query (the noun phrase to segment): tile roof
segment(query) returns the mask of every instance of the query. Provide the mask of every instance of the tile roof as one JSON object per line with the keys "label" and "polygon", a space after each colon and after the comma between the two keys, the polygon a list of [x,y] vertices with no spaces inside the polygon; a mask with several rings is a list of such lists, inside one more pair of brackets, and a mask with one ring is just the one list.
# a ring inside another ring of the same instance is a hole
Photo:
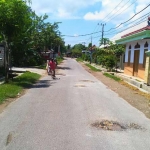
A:
{"label": "tile roof", "polygon": [[150,26],[145,26],[147,27],[144,27],[129,33],[122,36],[120,37],[123,38],[124,38],[131,35],[141,32],[145,30],[150,30]]}

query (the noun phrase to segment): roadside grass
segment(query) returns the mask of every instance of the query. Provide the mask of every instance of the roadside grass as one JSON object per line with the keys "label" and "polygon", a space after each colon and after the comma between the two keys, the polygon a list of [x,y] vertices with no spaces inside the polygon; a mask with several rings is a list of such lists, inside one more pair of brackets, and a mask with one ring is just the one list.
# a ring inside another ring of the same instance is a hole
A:
{"label": "roadside grass", "polygon": [[87,66],[93,71],[98,72],[99,71],[100,73],[101,70],[94,67],[89,64],[86,64],[86,66]]}
{"label": "roadside grass", "polygon": [[40,69],[46,69],[46,63],[43,64],[37,67]]}
{"label": "roadside grass", "polygon": [[105,76],[115,80],[115,81],[119,81],[117,82],[121,81],[121,79],[115,76],[108,73],[104,73],[103,75],[105,75]]}
{"label": "roadside grass", "polygon": [[79,62],[83,62],[83,59],[81,58],[77,58],[76,61]]}
{"label": "roadside grass", "polygon": [[65,59],[63,57],[57,57],[57,63],[59,64]]}
{"label": "roadside grass", "polygon": [[13,98],[17,97],[18,94],[21,93],[22,90],[26,88],[28,88],[37,81],[40,77],[40,75],[35,73],[27,72],[23,74],[22,75],[17,77],[13,79],[13,81],[8,82],[10,83],[5,83],[0,85],[0,104],[4,102],[5,100],[9,98]]}

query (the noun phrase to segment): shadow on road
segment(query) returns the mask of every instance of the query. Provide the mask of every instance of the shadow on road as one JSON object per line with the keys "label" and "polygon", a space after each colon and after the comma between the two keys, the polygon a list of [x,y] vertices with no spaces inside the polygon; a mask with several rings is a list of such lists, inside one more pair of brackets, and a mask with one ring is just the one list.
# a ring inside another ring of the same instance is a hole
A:
{"label": "shadow on road", "polygon": [[69,67],[65,67],[57,66],[57,69],[67,70],[71,70],[71,68]]}
{"label": "shadow on road", "polygon": [[57,83],[53,81],[55,80],[40,80],[40,81],[31,87],[32,88],[47,88],[51,86],[53,85],[51,84]]}

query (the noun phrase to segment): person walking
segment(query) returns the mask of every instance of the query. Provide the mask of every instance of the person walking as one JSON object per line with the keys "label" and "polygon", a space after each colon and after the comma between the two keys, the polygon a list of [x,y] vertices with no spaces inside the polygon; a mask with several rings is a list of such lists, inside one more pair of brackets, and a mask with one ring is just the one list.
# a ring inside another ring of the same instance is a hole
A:
{"label": "person walking", "polygon": [[51,70],[50,69],[51,72],[53,77],[55,77],[55,73],[56,65],[53,58],[52,58],[49,63],[50,68]]}

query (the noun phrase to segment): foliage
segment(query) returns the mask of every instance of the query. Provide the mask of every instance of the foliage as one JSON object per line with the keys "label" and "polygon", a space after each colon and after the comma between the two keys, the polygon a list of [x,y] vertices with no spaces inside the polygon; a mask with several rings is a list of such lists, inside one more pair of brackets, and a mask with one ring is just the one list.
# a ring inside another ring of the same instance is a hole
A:
{"label": "foliage", "polygon": [[94,54],[93,55],[94,61],[99,64],[106,67],[107,68],[112,69],[117,63],[120,59],[120,56],[124,53],[125,49],[124,46],[120,45],[114,44],[113,43],[109,41],[109,46],[104,48],[97,48]]}
{"label": "foliage", "polygon": [[8,74],[9,66],[13,65],[20,66],[26,66],[41,65],[43,62],[42,58],[40,54],[43,51],[47,51],[52,48],[54,49],[57,54],[58,50],[59,45],[61,48],[61,52],[62,52],[66,51],[65,44],[63,39],[59,30],[58,31],[59,26],[58,26],[60,22],[55,22],[52,24],[46,21],[48,17],[46,14],[42,16],[40,16],[36,15],[34,11],[33,12],[29,4],[30,0],[26,1],[22,0],[0,0],[0,40],[5,42],[6,48],[6,69],[7,75],[6,75],[8,78]]}
{"label": "foliage", "polygon": [[86,49],[86,47],[82,44],[76,44],[70,49],[75,50],[73,49],[83,52],[81,51]]}
{"label": "foliage", "polygon": [[83,56],[83,60],[86,61],[90,61],[90,55],[88,54],[84,54]]}
{"label": "foliage", "polygon": [[114,55],[107,55],[109,56],[105,56],[105,64],[106,68],[109,68],[110,69],[114,67],[116,63],[116,60]]}
{"label": "foliage", "polygon": [[93,71],[97,71],[95,72],[100,71],[101,71],[101,70],[94,67],[89,64],[86,64],[86,66],[87,66]]}
{"label": "foliage", "polygon": [[0,67],[0,77],[1,75],[4,76],[5,72],[5,71],[4,67]]}
{"label": "foliage", "polygon": [[108,73],[104,73],[105,76],[115,80],[116,81],[121,81],[121,79],[115,76]]}
{"label": "foliage", "polygon": [[104,39],[100,39],[100,45],[103,45],[101,44],[105,45],[110,43],[110,40],[107,38],[102,38]]}
{"label": "foliage", "polygon": [[80,57],[79,56],[76,60],[76,61],[81,62],[84,60]]}
{"label": "foliage", "polygon": [[61,56],[57,57],[57,63],[59,64],[65,59]]}
{"label": "foliage", "polygon": [[13,98],[17,96],[19,92],[20,93],[21,92],[23,88],[27,88],[31,86],[34,82],[35,83],[40,77],[41,76],[35,73],[27,72],[25,73],[20,76],[16,78],[12,81],[8,83],[2,84],[0,86],[0,103],[1,103],[8,98]]}
{"label": "foliage", "polygon": [[78,49],[73,49],[72,52],[72,57],[81,57],[82,55],[82,51]]}

